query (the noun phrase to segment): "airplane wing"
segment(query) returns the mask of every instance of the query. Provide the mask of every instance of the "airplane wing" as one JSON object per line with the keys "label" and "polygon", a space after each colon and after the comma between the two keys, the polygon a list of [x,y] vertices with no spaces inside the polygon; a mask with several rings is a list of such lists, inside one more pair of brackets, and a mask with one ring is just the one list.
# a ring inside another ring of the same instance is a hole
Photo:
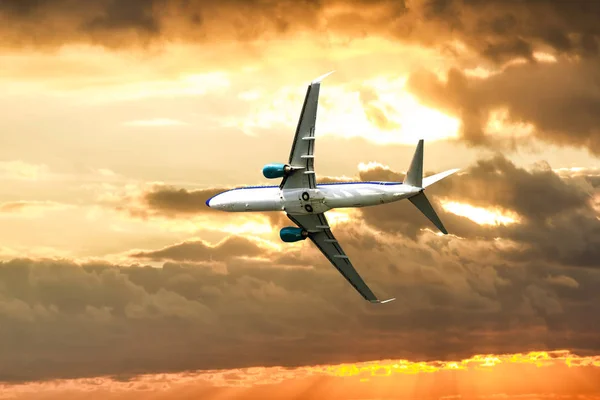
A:
{"label": "airplane wing", "polygon": [[314,162],[315,130],[319,94],[321,81],[334,71],[328,73],[312,81],[307,90],[292,146],[289,159],[289,165],[294,168],[292,173],[284,177],[280,185],[280,189],[307,188],[312,189],[316,188],[316,181],[314,169]]}
{"label": "airplane wing", "polygon": [[382,301],[377,298],[363,280],[354,268],[347,255],[346,255],[331,231],[324,213],[318,213],[320,214],[294,215],[287,214],[288,218],[300,227],[306,230],[309,234],[308,236],[312,241],[332,264],[365,299],[373,303],[385,303],[394,300],[394,298]]}

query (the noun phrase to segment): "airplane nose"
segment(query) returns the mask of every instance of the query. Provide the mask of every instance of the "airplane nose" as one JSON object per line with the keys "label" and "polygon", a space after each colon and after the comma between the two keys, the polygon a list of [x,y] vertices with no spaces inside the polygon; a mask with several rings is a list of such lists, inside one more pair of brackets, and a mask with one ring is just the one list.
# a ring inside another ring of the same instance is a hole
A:
{"label": "airplane nose", "polygon": [[208,199],[205,204],[209,207],[214,209],[221,210],[223,209],[223,206],[224,204],[222,200],[218,198],[218,194],[217,196],[213,196],[213,197]]}
{"label": "airplane nose", "polygon": [[216,208],[218,202],[217,202],[215,198],[217,196],[214,196],[206,200],[205,205],[211,208]]}

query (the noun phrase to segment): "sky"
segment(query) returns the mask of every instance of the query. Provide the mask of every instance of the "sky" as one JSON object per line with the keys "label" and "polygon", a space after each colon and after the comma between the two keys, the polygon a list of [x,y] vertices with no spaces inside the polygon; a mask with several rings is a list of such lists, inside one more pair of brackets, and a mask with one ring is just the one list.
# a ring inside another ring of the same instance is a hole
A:
{"label": "sky", "polygon": [[[600,3],[583,0],[370,0],[224,0],[3,0],[0,9],[0,399],[275,398],[371,399],[600,398],[600,143]],[[283,244],[277,234],[291,222],[281,213],[230,214],[208,209],[204,201],[220,191],[245,185],[277,184],[261,176],[264,163],[286,162],[308,82],[334,69],[321,86],[317,126],[316,172],[318,181],[402,180],[419,139],[425,139],[425,173],[461,168],[460,172],[428,188],[426,192],[450,234],[443,237],[409,202],[327,212],[332,229],[359,272],[377,295],[398,300],[378,307],[365,302],[309,242]]]}

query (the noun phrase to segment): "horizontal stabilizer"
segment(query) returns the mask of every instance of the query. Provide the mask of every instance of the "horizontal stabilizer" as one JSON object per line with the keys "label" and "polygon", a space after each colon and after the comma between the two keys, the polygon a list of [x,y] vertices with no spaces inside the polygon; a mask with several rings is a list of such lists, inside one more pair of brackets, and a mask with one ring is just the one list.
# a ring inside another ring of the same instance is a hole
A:
{"label": "horizontal stabilizer", "polygon": [[431,221],[443,234],[449,234],[431,205],[424,192],[420,192],[420,193],[416,195],[409,198],[410,201]]}
{"label": "horizontal stabilizer", "polygon": [[431,176],[425,177],[422,180],[422,187],[425,188],[442,179],[453,174],[458,171],[460,170],[458,169],[454,169],[446,171]]}

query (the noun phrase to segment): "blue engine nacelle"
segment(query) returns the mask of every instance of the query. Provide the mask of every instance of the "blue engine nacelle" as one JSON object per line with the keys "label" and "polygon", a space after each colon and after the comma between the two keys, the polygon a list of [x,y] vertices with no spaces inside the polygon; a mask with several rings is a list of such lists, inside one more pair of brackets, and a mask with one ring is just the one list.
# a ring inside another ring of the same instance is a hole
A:
{"label": "blue engine nacelle", "polygon": [[281,178],[285,176],[291,169],[289,165],[285,164],[277,163],[272,163],[264,166],[262,171],[264,176],[269,179]]}
{"label": "blue engine nacelle", "polygon": [[282,241],[289,243],[307,239],[308,235],[307,231],[301,228],[293,227],[285,227],[280,230],[280,237]]}

